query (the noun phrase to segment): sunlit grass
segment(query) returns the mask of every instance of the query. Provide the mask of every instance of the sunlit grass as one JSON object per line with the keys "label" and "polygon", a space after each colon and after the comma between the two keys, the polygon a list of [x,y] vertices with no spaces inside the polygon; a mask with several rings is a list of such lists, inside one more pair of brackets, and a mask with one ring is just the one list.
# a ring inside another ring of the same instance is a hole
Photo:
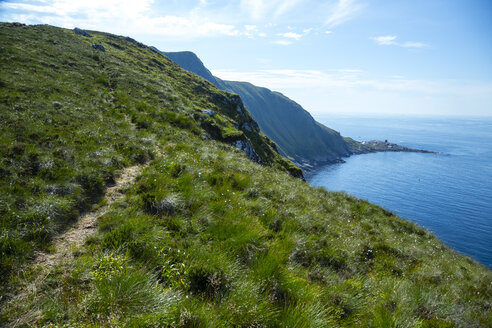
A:
{"label": "sunlit grass", "polygon": [[[376,206],[344,194],[313,187],[275,167],[284,164],[278,157],[268,157],[271,166],[252,163],[242,152],[220,140],[208,139],[194,108],[211,108],[221,113],[215,127],[229,127],[237,112],[234,97],[221,92],[150,51],[122,38],[96,33],[94,41],[108,46],[106,53],[95,53],[87,41],[74,36],[73,32],[49,27],[15,28],[3,23],[1,30],[3,64],[0,79],[6,83],[0,90],[2,123],[9,127],[0,133],[1,143],[0,244],[4,290],[23,293],[3,301],[0,324],[25,326],[208,327],[486,327],[491,325],[492,274],[486,268],[444,246],[427,231]],[[29,266],[28,260],[35,249],[50,248],[51,240],[93,204],[99,202],[106,187],[112,184],[122,168],[142,162],[150,162],[122,199],[111,204],[108,211],[98,219],[98,231],[78,250],[73,261],[64,261],[48,268]],[[39,45],[22,56],[17,38],[31,40]],[[47,74],[45,84],[36,82],[40,74],[27,74],[35,69]],[[64,107],[55,109],[52,101],[61,101]],[[53,40],[67,45],[59,50]],[[259,150],[265,157],[271,149]],[[58,58],[47,55],[54,51]],[[18,57],[7,54],[7,49]]]}

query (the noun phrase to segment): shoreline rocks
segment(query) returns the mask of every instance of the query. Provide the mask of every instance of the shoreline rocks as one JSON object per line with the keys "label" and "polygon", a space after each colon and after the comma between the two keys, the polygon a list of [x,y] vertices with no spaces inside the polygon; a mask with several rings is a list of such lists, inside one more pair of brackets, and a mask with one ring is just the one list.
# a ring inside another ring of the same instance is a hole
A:
{"label": "shoreline rocks", "polygon": [[[436,152],[432,151],[411,148],[388,142],[388,140],[373,140],[367,141],[357,142],[357,147],[351,147],[349,157],[353,155],[358,155],[374,153],[381,152],[412,152],[417,153],[436,154]],[[316,162],[306,163],[296,163],[302,170],[306,176],[308,176],[316,171],[321,167],[329,165],[342,164],[346,162],[343,158],[332,159],[334,160]]]}
{"label": "shoreline rocks", "polygon": [[351,149],[352,154],[363,154],[379,152],[409,152],[424,153],[435,154],[435,152],[426,150],[416,149],[411,148],[388,142],[387,140],[382,141],[380,140],[373,140],[369,141],[363,141],[359,143],[359,148],[355,148]]}

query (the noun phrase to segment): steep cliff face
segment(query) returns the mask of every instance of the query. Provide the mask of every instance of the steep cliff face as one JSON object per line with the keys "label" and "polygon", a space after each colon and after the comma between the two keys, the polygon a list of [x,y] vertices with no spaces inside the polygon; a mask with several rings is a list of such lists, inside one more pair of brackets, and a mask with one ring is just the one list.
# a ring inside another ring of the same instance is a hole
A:
{"label": "steep cliff face", "polygon": [[310,114],[297,103],[280,93],[245,82],[225,81],[212,75],[197,56],[191,52],[164,52],[165,55],[185,69],[202,77],[215,85],[220,89],[238,94],[253,117],[258,123],[262,131],[276,143],[280,153],[304,168],[309,168],[317,165],[335,162],[342,157],[350,155],[350,149],[348,145],[339,133],[315,121]]}

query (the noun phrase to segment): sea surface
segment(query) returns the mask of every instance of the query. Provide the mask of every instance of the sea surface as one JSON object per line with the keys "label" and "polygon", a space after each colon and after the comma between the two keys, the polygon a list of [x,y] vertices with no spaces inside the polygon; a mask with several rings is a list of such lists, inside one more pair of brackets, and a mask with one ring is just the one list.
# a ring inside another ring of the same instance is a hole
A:
{"label": "sea surface", "polygon": [[415,222],[431,231],[442,241],[457,251],[474,258],[492,270],[492,118],[425,118],[419,117],[337,116],[331,115],[314,117],[320,122],[338,131],[345,136],[349,136],[357,140],[387,140],[404,146],[438,152],[437,154],[408,153],[379,153],[356,155],[345,159],[347,163],[324,166],[311,174],[306,178],[312,185],[321,186],[333,191],[343,191],[381,206],[397,214],[401,217]]}

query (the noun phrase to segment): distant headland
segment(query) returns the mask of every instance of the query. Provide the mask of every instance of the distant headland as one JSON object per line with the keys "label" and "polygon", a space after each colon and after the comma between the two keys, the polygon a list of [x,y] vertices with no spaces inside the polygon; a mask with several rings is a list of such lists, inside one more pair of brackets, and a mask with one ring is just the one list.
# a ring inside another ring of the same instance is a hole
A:
{"label": "distant headland", "polygon": [[373,140],[369,141],[363,141],[358,143],[357,147],[351,147],[352,154],[364,154],[378,152],[409,152],[424,153],[435,154],[436,152],[426,150],[418,149],[411,148],[392,143],[387,140],[381,141],[383,140]]}

